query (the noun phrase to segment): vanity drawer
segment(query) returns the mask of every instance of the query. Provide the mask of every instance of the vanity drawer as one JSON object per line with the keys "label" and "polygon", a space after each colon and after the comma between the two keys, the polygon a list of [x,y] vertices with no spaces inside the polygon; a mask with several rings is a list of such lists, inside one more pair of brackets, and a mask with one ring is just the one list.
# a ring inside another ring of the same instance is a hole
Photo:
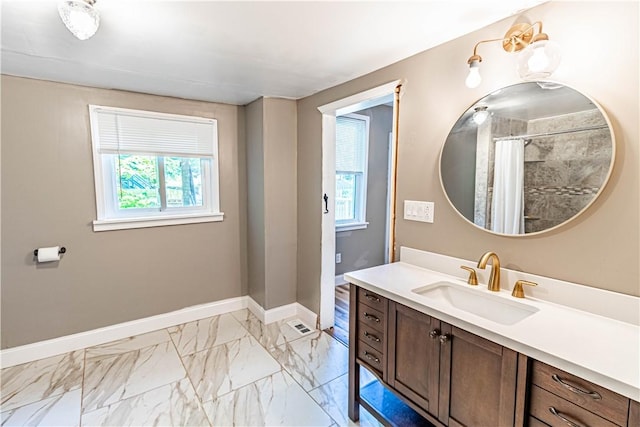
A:
{"label": "vanity drawer", "polygon": [[567,426],[571,422],[583,427],[616,427],[617,425],[583,408],[553,394],[537,386],[531,386],[530,409],[530,415],[551,426]]}
{"label": "vanity drawer", "polygon": [[358,298],[359,302],[363,304],[381,311],[386,311],[387,303],[387,299],[375,293],[360,287],[358,289]]}
{"label": "vanity drawer", "polygon": [[384,330],[385,320],[386,316],[384,312],[363,304],[361,301],[358,306],[358,317],[359,329],[363,329],[363,326],[367,326],[381,332],[381,334]]}
{"label": "vanity drawer", "polygon": [[380,373],[382,373],[384,369],[384,358],[382,352],[379,351],[370,346],[366,343],[362,341],[358,341],[358,358],[367,365]]}
{"label": "vanity drawer", "polygon": [[571,374],[538,361],[534,361],[532,368],[532,383],[546,390],[619,425],[626,425],[629,403],[628,399],[616,393]]}
{"label": "vanity drawer", "polygon": [[364,324],[360,324],[358,328],[359,334],[359,340],[367,344],[372,347],[379,352],[383,352],[384,346],[384,333],[369,327]]}
{"label": "vanity drawer", "polygon": [[548,427],[548,424],[546,424],[542,422],[536,418],[532,416],[529,416],[528,418],[527,427]]}

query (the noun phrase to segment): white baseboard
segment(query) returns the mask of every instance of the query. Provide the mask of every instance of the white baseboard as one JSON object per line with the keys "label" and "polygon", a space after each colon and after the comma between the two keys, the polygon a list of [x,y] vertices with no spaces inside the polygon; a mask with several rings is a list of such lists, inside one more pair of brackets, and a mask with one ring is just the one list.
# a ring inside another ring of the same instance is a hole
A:
{"label": "white baseboard", "polygon": [[249,296],[242,296],[200,305],[194,306],[179,310],[70,335],[7,349],[0,351],[0,364],[2,368],[13,366],[105,343],[205,318],[247,308],[265,324],[270,323],[290,317],[297,317],[304,322],[315,327],[317,323],[317,314],[298,303],[294,303],[272,309],[266,311]]}
{"label": "white baseboard", "polygon": [[269,324],[281,320],[292,317],[296,317],[307,324],[313,327],[317,327],[318,315],[297,302],[266,310],[262,307],[250,297],[248,297],[248,309],[259,319],[265,324]]}

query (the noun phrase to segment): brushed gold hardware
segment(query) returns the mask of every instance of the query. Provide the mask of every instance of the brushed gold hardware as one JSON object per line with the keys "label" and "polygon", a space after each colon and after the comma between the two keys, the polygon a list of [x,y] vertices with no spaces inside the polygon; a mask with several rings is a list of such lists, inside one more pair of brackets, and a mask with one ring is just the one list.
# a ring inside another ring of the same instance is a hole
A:
{"label": "brushed gold hardware", "polygon": [[369,320],[375,321],[377,323],[381,322],[379,321],[381,320],[377,317],[366,312],[365,311],[364,316],[365,318]]}
{"label": "brushed gold hardware", "polygon": [[[518,23],[509,28],[503,38],[487,39],[477,42],[473,50],[473,55],[467,60],[470,65],[473,61],[482,62],[482,57],[477,53],[478,47],[481,44],[490,42],[501,41],[504,51],[511,53],[518,52],[526,47],[530,44],[537,41],[549,39],[547,34],[542,32],[542,21],[537,21],[532,24]],[[539,25],[538,33],[534,35],[534,26]]]}
{"label": "brushed gold hardware", "polygon": [[551,406],[550,408],[549,406],[549,412],[560,419],[567,425],[571,427],[586,427],[581,424],[575,422],[570,419],[564,414],[556,410],[555,407]]}
{"label": "brushed gold hardware", "polygon": [[473,268],[465,266],[460,266],[460,268],[469,271],[469,276],[467,280],[467,284],[474,286],[478,285],[477,275],[475,270]]}
{"label": "brushed gold hardware", "polygon": [[488,289],[495,292],[500,291],[500,261],[498,255],[494,252],[489,251],[482,255],[476,267],[480,269],[485,269],[488,261],[492,258],[492,268],[489,279],[488,284]]}
{"label": "brushed gold hardware", "polygon": [[377,342],[381,342],[380,338],[379,338],[376,336],[365,331],[364,334],[365,337],[372,341]]}
{"label": "brushed gold hardware", "polygon": [[525,294],[523,289],[523,285],[533,286],[537,286],[537,283],[529,281],[523,280],[518,280],[515,284],[512,292],[512,296],[518,298],[525,298]]}
{"label": "brushed gold hardware", "polygon": [[[534,24],[532,25],[524,23],[520,23],[512,26],[506,33],[502,42],[503,49],[510,53],[517,52],[525,48],[532,41],[534,33]],[[540,27],[542,24],[540,21]]]}
{"label": "brushed gold hardware", "polygon": [[553,374],[552,379],[560,384],[567,389],[577,394],[582,395],[588,396],[595,400],[601,400],[602,398],[600,394],[594,391],[589,391],[585,390],[562,379],[557,374]]}
{"label": "brushed gold hardware", "polygon": [[376,357],[370,353],[366,351],[364,351],[364,355],[368,360],[373,361],[379,364],[380,362],[379,358]]}
{"label": "brushed gold hardware", "polygon": [[439,340],[441,344],[444,344],[450,340],[450,335],[448,334],[443,334],[439,336]]}
{"label": "brushed gold hardware", "polygon": [[[511,26],[502,38],[485,39],[476,43],[473,49],[473,53],[467,62],[469,66],[469,74],[464,83],[470,88],[474,88],[478,86],[482,80],[479,71],[479,66],[483,59],[478,53],[478,46],[484,43],[495,42],[501,42],[503,50],[509,53],[515,53],[525,50],[521,54],[522,58],[518,58],[518,71],[523,78],[527,79],[535,77],[537,79],[540,75],[547,76],[554,72],[560,61],[558,48],[553,46],[555,45],[549,41],[549,36],[543,32],[543,25],[541,21],[537,21],[531,24],[525,23],[517,23]],[[541,49],[535,53],[535,56],[541,55],[548,60],[545,64],[534,61],[537,65],[529,64],[529,59],[534,55],[533,49]]]}
{"label": "brushed gold hardware", "polygon": [[436,339],[440,334],[440,330],[438,329],[432,329],[434,330],[430,331],[429,335],[432,339]]}
{"label": "brushed gold hardware", "polygon": [[371,301],[380,302],[380,299],[377,297],[373,295],[366,293],[365,294],[365,298],[366,298]]}

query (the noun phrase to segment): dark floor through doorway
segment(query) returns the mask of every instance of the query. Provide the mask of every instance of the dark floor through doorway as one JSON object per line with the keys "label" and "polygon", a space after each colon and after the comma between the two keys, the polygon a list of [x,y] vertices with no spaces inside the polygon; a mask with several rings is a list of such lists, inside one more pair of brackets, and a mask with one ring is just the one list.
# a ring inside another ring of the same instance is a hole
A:
{"label": "dark floor through doorway", "polygon": [[349,284],[342,284],[335,287],[335,314],[334,327],[326,331],[336,339],[348,347],[349,333]]}

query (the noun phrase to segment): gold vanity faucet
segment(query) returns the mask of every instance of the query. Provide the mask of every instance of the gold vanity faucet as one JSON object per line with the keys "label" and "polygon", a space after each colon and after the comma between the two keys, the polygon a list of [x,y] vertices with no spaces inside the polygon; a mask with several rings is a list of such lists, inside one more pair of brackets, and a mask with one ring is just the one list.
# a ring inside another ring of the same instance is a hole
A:
{"label": "gold vanity faucet", "polygon": [[500,291],[500,261],[498,255],[494,252],[489,251],[483,254],[477,264],[477,268],[481,269],[485,269],[488,261],[492,258],[492,268],[489,279],[488,284],[488,289],[491,291]]}

